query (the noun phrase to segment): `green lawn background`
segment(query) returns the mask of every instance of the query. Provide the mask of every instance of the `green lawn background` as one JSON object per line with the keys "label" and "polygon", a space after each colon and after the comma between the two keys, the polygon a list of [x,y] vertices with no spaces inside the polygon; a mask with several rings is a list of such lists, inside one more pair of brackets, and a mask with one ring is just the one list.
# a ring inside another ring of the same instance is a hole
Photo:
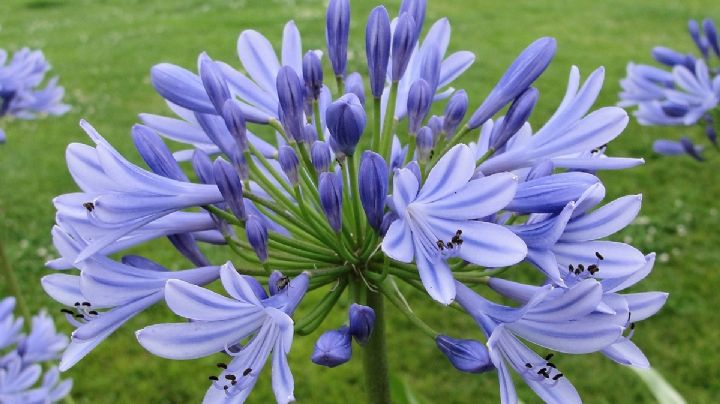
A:
{"label": "green lawn background", "polygon": [[[239,0],[177,1],[3,0],[0,4],[0,47],[11,50],[29,46],[43,49],[67,90],[67,101],[73,105],[72,112],[63,117],[31,122],[4,122],[9,142],[0,147],[0,223],[7,252],[33,311],[46,306],[60,321],[59,308],[39,288],[39,278],[48,272],[42,263],[55,255],[49,235],[54,213],[51,200],[55,195],[76,190],[65,168],[64,149],[69,142],[88,142],[76,122],[85,117],[123,153],[138,162],[128,134],[139,112],[168,113],[161,99],[149,84],[149,67],[158,62],[173,62],[194,70],[196,55],[202,51],[239,67],[234,46],[240,30],[258,29],[278,45],[284,22],[294,18],[303,36],[304,49],[324,46],[324,1]],[[609,155],[646,157],[646,166],[617,173],[601,173],[610,198],[632,193],[644,194],[644,206],[638,221],[616,238],[634,243],[645,252],[658,251],[656,270],[638,289],[670,291],[670,301],[658,316],[640,324],[634,338],[661,373],[692,403],[713,403],[720,394],[718,270],[720,232],[717,200],[720,195],[718,158],[701,165],[687,158],[659,158],[650,153],[653,138],[700,134],[698,129],[642,128],[632,121],[622,137],[611,144]],[[596,66],[606,67],[606,85],[596,106],[615,104],[627,61],[649,62],[649,49],[658,43],[691,51],[692,43],[685,31],[687,18],[715,17],[720,23],[720,8],[712,0],[556,1],[521,0],[503,1],[430,1],[427,22],[448,16],[453,28],[451,50],[471,50],[478,56],[475,64],[454,86],[467,89],[475,108],[521,49],[537,37],[548,35],[558,38],[558,52],[553,64],[537,84],[542,96],[531,121],[537,127],[548,118],[563,96],[570,65],[577,64],[585,78]],[[66,374],[75,380],[73,395],[77,403],[180,403],[200,401],[216,358],[180,363],[153,357],[136,345],[132,332],[149,323],[173,320],[173,316],[160,306],[131,321]],[[397,313],[392,313],[388,324],[391,371],[408,381],[415,391],[432,402],[497,402],[496,374],[471,375],[455,372],[433,345]],[[362,377],[359,358],[337,369],[319,368],[308,361],[317,334],[296,338],[290,358],[299,403],[362,402]],[[632,373],[599,355],[576,357],[561,354],[556,361],[589,403],[653,402],[651,396]],[[481,336],[475,327],[455,311],[450,315],[413,292],[409,295],[418,312],[433,326],[455,336]],[[364,23],[375,2],[354,0],[349,69],[364,71]],[[163,240],[136,250],[175,268],[187,265]],[[248,401],[261,404],[272,400],[268,371]],[[339,309],[322,328],[338,327],[345,314]],[[524,385],[519,392],[526,403],[538,400]],[[399,1],[386,4],[394,15]],[[9,293],[0,283],[0,296]],[[228,257],[212,252],[219,261]]]}

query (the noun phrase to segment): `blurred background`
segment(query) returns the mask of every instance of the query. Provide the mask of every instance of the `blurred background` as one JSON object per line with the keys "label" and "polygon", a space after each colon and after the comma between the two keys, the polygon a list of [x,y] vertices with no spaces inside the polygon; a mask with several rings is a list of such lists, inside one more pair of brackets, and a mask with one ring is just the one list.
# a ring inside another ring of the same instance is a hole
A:
{"label": "blurred background", "polygon": [[[0,1],[0,47],[12,52],[24,46],[43,49],[67,92],[65,101],[74,107],[66,116],[28,122],[3,122],[9,141],[0,147],[0,229],[7,253],[33,312],[46,306],[66,332],[72,330],[59,315],[60,306],[44,294],[38,280],[48,272],[42,264],[56,255],[49,234],[54,221],[53,196],[77,190],[65,167],[64,150],[69,142],[89,142],[77,124],[84,117],[132,161],[139,162],[128,132],[141,112],[168,114],[165,104],[149,84],[149,67],[160,62],[171,62],[196,71],[196,55],[205,50],[213,57],[239,67],[234,47],[243,29],[257,29],[278,46],[285,21],[294,19],[302,33],[304,49],[324,48],[325,0],[101,0]],[[654,365],[691,403],[711,403],[720,395],[720,354],[716,345],[720,337],[720,270],[719,158],[700,164],[688,158],[664,158],[651,154],[652,139],[676,138],[701,128],[642,128],[632,120],[625,133],[609,146],[609,155],[645,157],[646,165],[618,173],[600,173],[608,192],[607,201],[626,194],[643,193],[644,206],[636,222],[616,237],[646,252],[657,251],[658,257],[654,272],[636,290],[670,291],[670,301],[658,315],[640,324],[633,338]],[[477,54],[476,64],[453,85],[468,90],[472,109],[477,107],[509,64],[528,43],[543,35],[558,39],[558,56],[536,84],[542,95],[530,122],[538,128],[556,108],[564,93],[570,66],[578,64],[584,77],[600,65],[606,68],[606,84],[596,107],[615,104],[627,61],[651,62],[650,49],[659,44],[687,52],[696,50],[686,30],[688,18],[720,17],[718,3],[710,0],[605,0],[539,1],[429,0],[426,30],[436,19],[447,16],[453,28],[450,51],[469,50]],[[218,358],[181,362],[153,357],[137,344],[132,331],[152,323],[176,320],[160,305],[139,316],[109,338],[67,373],[76,381],[72,394],[77,403],[114,402],[200,402]],[[433,341],[414,331],[404,317],[391,310],[388,328],[391,371],[429,402],[498,402],[496,374],[469,375],[456,372],[436,348]],[[340,326],[346,313],[338,309],[321,329],[309,337],[296,337],[290,358],[299,403],[363,402],[360,358],[336,369],[314,366],[309,359],[313,344],[322,329]],[[653,402],[653,398],[635,375],[598,354],[580,357],[562,355],[554,360],[588,403]],[[417,293],[407,291],[416,311],[436,328],[455,336],[481,338],[480,331],[463,316],[451,315]],[[354,0],[352,8],[349,70],[364,73],[364,30],[366,17],[377,1]],[[135,251],[177,269],[188,265],[164,238]],[[268,377],[263,377],[248,402],[261,403],[273,401]],[[518,383],[523,402],[539,401],[529,389]],[[397,12],[400,0],[385,2],[392,16]],[[219,261],[228,259],[224,251],[208,252]],[[527,276],[520,267],[511,276],[517,278]],[[0,286],[0,297],[9,294],[3,282]]]}

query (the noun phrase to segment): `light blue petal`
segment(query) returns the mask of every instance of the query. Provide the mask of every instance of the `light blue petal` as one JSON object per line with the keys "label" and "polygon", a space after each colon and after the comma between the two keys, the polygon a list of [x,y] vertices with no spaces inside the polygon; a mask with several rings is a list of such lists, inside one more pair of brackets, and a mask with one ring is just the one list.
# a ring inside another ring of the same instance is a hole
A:
{"label": "light blue petal", "polygon": [[456,293],[455,282],[451,270],[445,261],[439,256],[430,258],[421,253],[422,248],[416,240],[416,263],[421,280],[430,297],[442,304],[447,305],[451,304],[455,298]]}
{"label": "light blue petal", "polygon": [[280,67],[277,57],[269,41],[262,35],[256,31],[252,30],[246,30],[240,34],[237,45],[237,50],[241,63],[252,79],[268,92],[276,92],[275,86],[276,77]]}
{"label": "light blue petal", "polygon": [[300,34],[294,22],[295,21],[289,21],[284,28],[282,42],[282,66],[289,66],[293,68],[300,78],[302,78],[302,46]]}
{"label": "light blue petal", "polygon": [[643,320],[657,313],[663,306],[666,302],[669,295],[668,293],[660,292],[646,292],[642,293],[634,293],[621,295],[626,299],[630,313],[630,321],[635,322]]}
{"label": "light blue petal", "polygon": [[382,251],[389,257],[398,261],[407,263],[411,262],[414,256],[414,248],[411,231],[406,221],[402,219],[396,219],[390,226],[382,242]]}
{"label": "light blue petal", "polygon": [[621,230],[630,224],[636,217],[640,209],[642,202],[642,195],[631,195],[619,198],[592,212],[580,217],[573,219],[566,227],[561,239],[563,241],[584,241],[600,239],[611,235]]}
{"label": "light blue petal", "polygon": [[582,354],[595,352],[607,347],[620,337],[624,328],[611,323],[591,319],[553,323],[543,321],[524,320],[504,325],[514,333],[531,342],[549,349],[565,353]]}
{"label": "light blue petal", "polygon": [[416,198],[419,186],[417,178],[409,169],[404,168],[396,171],[394,175],[393,184],[393,193],[392,198],[395,210],[399,217],[403,217],[408,204],[414,201]]}
{"label": "light blue petal", "polygon": [[601,351],[607,357],[620,364],[645,369],[650,368],[650,364],[648,360],[641,350],[630,340],[628,338],[622,337],[616,342]]}
{"label": "light blue petal", "polygon": [[450,149],[436,164],[431,170],[418,195],[417,201],[430,202],[435,201],[451,194],[462,188],[470,179],[473,176],[475,168],[475,160],[472,152],[469,147],[463,144],[459,144]]}
{"label": "light blue petal", "polygon": [[[590,265],[595,264],[599,266],[599,271],[594,275],[601,279],[624,277],[633,273],[645,265],[645,258],[642,253],[633,247],[627,244],[617,242],[603,241],[593,241],[591,242],[567,243],[558,243],[553,249],[561,268],[568,268],[569,265],[574,265],[583,264],[586,268]],[[598,260],[595,252],[599,252],[604,258],[602,261]]]}
{"label": "light blue petal", "polygon": [[249,316],[263,310],[262,305],[255,305],[227,298],[204,288],[185,282],[172,279],[167,282],[165,288],[165,297],[168,307],[178,315],[196,321],[214,321],[227,320],[244,316]]}
{"label": "light blue petal", "polygon": [[423,209],[428,214],[438,217],[450,219],[465,220],[482,218],[497,212],[503,208],[513,199],[517,185],[517,177],[511,173],[502,173],[471,181],[466,184],[455,193],[445,197],[426,204]]}

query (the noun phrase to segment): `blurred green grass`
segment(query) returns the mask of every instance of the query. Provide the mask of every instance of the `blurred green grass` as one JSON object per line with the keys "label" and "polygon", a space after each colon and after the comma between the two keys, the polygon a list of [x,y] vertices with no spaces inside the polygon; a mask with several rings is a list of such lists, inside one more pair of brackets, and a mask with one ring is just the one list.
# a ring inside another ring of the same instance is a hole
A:
{"label": "blurred green grass", "polygon": [[[128,133],[139,112],[167,113],[162,101],[149,84],[149,67],[164,60],[194,69],[196,55],[205,49],[212,57],[236,64],[235,42],[241,29],[258,29],[277,45],[285,20],[296,19],[306,48],[324,46],[324,0],[153,1],[127,0],[4,0],[0,5],[0,47],[13,51],[23,46],[43,48],[66,89],[74,111],[63,117],[38,121],[4,123],[9,143],[0,147],[0,225],[7,250],[32,309],[60,309],[41,290],[38,279],[47,272],[42,263],[54,254],[49,234],[53,221],[52,196],[76,190],[65,168],[64,149],[69,142],[88,142],[76,124],[81,117],[93,123],[119,150],[137,161]],[[656,270],[638,289],[670,291],[669,303],[659,315],[639,325],[635,338],[652,362],[691,403],[713,403],[720,394],[719,315],[718,234],[719,159],[700,165],[688,159],[657,158],[649,150],[655,137],[676,137],[696,129],[641,128],[634,121],[610,148],[611,155],[646,157],[647,165],[629,171],[602,174],[610,198],[642,192],[645,203],[638,222],[618,236],[647,252],[658,251]],[[571,1],[528,0],[498,1],[459,0],[429,3],[428,22],[447,15],[453,26],[451,50],[467,49],[477,53],[477,63],[455,85],[467,89],[476,107],[518,52],[538,36],[556,36],[560,45],[555,61],[537,84],[542,98],[531,120],[535,127],[548,118],[562,97],[570,65],[577,64],[585,77],[597,66],[606,66],[606,85],[596,106],[614,104],[627,61],[649,62],[649,48],[659,44],[690,50],[693,46],[685,31],[687,18],[720,17],[717,5],[709,0]],[[132,320],[67,374],[75,379],[75,402],[196,403],[203,395],[216,358],[180,363],[153,357],[136,345],[132,332],[145,325],[174,318],[160,306]],[[498,402],[496,375],[472,375],[457,373],[438,352],[433,342],[412,331],[411,324],[393,311],[389,326],[390,364],[393,372],[408,380],[415,391],[432,402]],[[362,376],[358,359],[335,370],[316,367],[308,360],[316,335],[296,338],[290,358],[296,382],[296,396],[301,403],[362,402]],[[562,354],[557,361],[588,403],[652,402],[652,397],[631,373],[599,355],[576,357]],[[417,294],[409,293],[418,313],[438,329],[455,336],[479,336],[478,331],[463,316],[449,315]],[[364,72],[364,21],[375,1],[354,1],[350,69]],[[174,267],[186,265],[164,240],[137,250]],[[273,401],[267,376],[255,388],[249,402]],[[337,310],[324,326],[335,327],[343,322],[343,310]],[[525,402],[539,401],[523,385],[520,395]],[[387,4],[394,14],[400,1]],[[9,293],[2,284],[0,295]]]}

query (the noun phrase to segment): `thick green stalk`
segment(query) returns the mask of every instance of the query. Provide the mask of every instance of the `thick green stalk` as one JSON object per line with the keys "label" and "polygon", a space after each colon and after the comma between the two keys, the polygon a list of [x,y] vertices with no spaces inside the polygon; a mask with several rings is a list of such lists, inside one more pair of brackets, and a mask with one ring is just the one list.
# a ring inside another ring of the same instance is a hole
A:
{"label": "thick green stalk", "polygon": [[363,364],[365,379],[367,399],[369,404],[391,404],[389,377],[385,333],[385,323],[384,300],[383,293],[368,291],[367,298],[367,305],[373,309],[376,315],[374,330],[367,344],[364,348],[363,357]]}
{"label": "thick green stalk", "polygon": [[381,155],[389,161],[392,142],[392,129],[394,120],[395,108],[399,82],[393,82],[391,86],[388,102],[386,109],[381,139],[380,140],[381,148],[379,152]]}
{"label": "thick green stalk", "polygon": [[354,218],[356,233],[356,246],[360,246],[363,239],[363,228],[365,222],[360,212],[361,208],[361,202],[359,193],[358,178],[358,172],[353,154],[348,157],[347,163],[349,171],[350,183],[350,188],[349,190],[352,194],[352,199],[351,201]]}
{"label": "thick green stalk", "polygon": [[29,324],[31,318],[31,314],[12,270],[5,254],[3,240],[0,238],[0,270],[2,270],[7,282],[10,291],[14,296],[18,306],[25,320],[25,324]]}

